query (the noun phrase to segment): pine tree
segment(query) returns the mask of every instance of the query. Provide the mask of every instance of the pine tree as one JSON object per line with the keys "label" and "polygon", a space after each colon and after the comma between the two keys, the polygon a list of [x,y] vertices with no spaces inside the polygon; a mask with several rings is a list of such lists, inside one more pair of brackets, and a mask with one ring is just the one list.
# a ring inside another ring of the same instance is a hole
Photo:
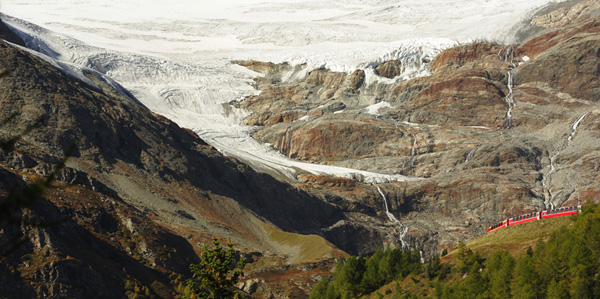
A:
{"label": "pine tree", "polygon": [[365,261],[363,257],[358,257],[350,256],[343,265],[343,266],[339,271],[334,277],[334,285],[336,290],[341,296],[341,298],[352,298],[363,291],[361,283],[364,273],[366,269]]}
{"label": "pine tree", "polygon": [[327,298],[326,296],[328,287],[330,282],[330,278],[328,277],[322,277],[312,290],[310,294],[309,299],[323,298]]}
{"label": "pine tree", "polygon": [[236,265],[234,261],[235,252],[233,248],[233,244],[227,244],[227,249],[223,248],[218,240],[214,237],[213,242],[214,248],[209,248],[205,244],[201,256],[201,260],[199,264],[191,264],[190,269],[193,275],[193,279],[188,282],[188,287],[193,294],[202,298],[216,299],[225,298],[241,298],[241,293],[234,287],[243,275],[243,270],[245,266],[244,256],[242,256]]}
{"label": "pine tree", "polygon": [[532,256],[526,255],[519,259],[516,266],[516,289],[514,289],[514,297],[519,298],[538,298],[541,296],[539,291],[540,285],[539,277],[537,273],[535,268],[535,264]]}
{"label": "pine tree", "polygon": [[366,270],[362,280],[363,290],[367,292],[371,292],[377,289],[381,284],[385,283],[380,275],[379,266],[383,256],[383,251],[380,249],[378,249],[373,256],[370,257],[366,263]]}

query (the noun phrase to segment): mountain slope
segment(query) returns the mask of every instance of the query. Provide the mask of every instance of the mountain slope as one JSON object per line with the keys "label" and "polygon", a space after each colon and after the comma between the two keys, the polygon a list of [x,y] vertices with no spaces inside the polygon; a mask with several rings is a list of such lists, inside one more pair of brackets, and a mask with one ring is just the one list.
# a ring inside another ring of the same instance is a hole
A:
{"label": "mountain slope", "polygon": [[[187,130],[150,111],[119,86],[91,69],[83,68],[84,82],[59,70],[55,61],[0,42],[0,68],[12,71],[0,83],[0,120],[19,111],[20,115],[0,130],[3,138],[19,134],[41,117],[46,117],[42,126],[34,128],[18,145],[16,153],[2,154],[0,197],[36,178],[48,175],[72,140],[77,138],[79,147],[57,178],[62,188],[53,189],[26,212],[48,220],[67,219],[50,227],[4,227],[3,241],[22,231],[31,239],[2,263],[3,287],[2,292],[14,297],[49,296],[123,296],[137,284],[162,297],[177,296],[176,289],[190,262],[196,261],[199,245],[213,237],[232,241],[255,262],[249,277],[259,281],[261,292],[286,296],[282,290],[292,286],[301,295],[316,282],[312,276],[327,273],[331,260],[351,254],[368,254],[385,245],[421,248],[424,258],[437,255],[441,249],[455,247],[458,241],[474,238],[499,219],[552,205],[570,204],[578,199],[596,199],[599,192],[597,182],[600,115],[597,102],[599,86],[597,1],[581,1],[582,7],[550,12],[534,22],[540,31],[520,45],[504,46],[492,43],[474,43],[445,50],[433,61],[424,58],[417,63],[427,65],[432,75],[408,80],[366,80],[368,71],[388,79],[399,74],[403,64],[393,60],[348,73],[320,69],[310,70],[299,81],[285,80],[290,66],[240,61],[244,66],[267,74],[255,82],[262,93],[235,104],[254,113],[245,122],[256,126],[254,138],[272,145],[286,155],[313,162],[424,178],[415,181],[368,184],[359,179],[338,178],[298,171],[297,180],[286,184],[223,155]],[[544,18],[554,19],[566,16],[567,22],[544,24]],[[248,281],[247,290],[257,289],[256,284]],[[88,282],[100,281],[97,289]],[[265,281],[276,287],[264,288]]]}
{"label": "mountain slope", "polygon": [[[188,263],[198,260],[194,249],[214,236],[237,243],[237,248],[247,252],[259,252],[267,257],[302,261],[343,256],[343,252],[316,235],[320,256],[309,252],[304,259],[297,256],[302,249],[290,246],[272,236],[274,232],[286,231],[305,234],[323,234],[322,230],[345,217],[341,210],[315,197],[253,170],[245,165],[223,156],[192,133],[149,111],[132,98],[120,94],[98,75],[90,71],[85,73],[95,86],[91,86],[61,71],[46,61],[22,49],[0,42],[0,69],[11,70],[0,82],[0,119],[6,119],[15,112],[19,115],[0,130],[4,139],[19,134],[38,119],[43,118],[43,123],[24,136],[15,153],[2,154],[2,191],[7,192],[31,179],[48,175],[72,140],[78,140],[77,149],[58,176],[58,183],[63,184],[64,188],[54,189],[30,209],[35,216],[50,221],[66,218],[64,222],[54,226],[35,228],[13,228],[31,237],[28,243],[14,252],[11,258],[3,262],[3,266],[14,269],[11,280],[24,288],[3,289],[3,293],[27,296],[63,296],[119,297],[125,294],[125,280],[137,281],[148,287],[156,280],[151,292],[165,298],[173,295],[168,275],[172,271],[186,275]],[[22,261],[35,258],[35,270]],[[98,289],[94,289],[89,280],[98,280]],[[8,233],[1,236],[7,241],[12,234]]]}
{"label": "mountain slope", "polygon": [[[508,45],[486,42],[478,42],[445,49],[433,61],[423,60],[432,75],[408,80],[367,80],[366,74],[373,73],[388,77],[396,76],[403,65],[393,60],[347,73],[324,69],[306,70],[306,77],[287,81],[289,70],[295,66],[270,65],[254,61],[243,61],[238,63],[265,75],[255,79],[258,94],[236,104],[253,112],[244,122],[256,127],[253,137],[272,146],[283,154],[301,160],[383,173],[408,175],[425,178],[417,181],[379,184],[390,204],[389,208],[404,225],[410,227],[406,238],[415,237],[411,243],[432,256],[445,248],[484,232],[488,225],[510,215],[576,203],[577,198],[598,200],[598,155],[600,139],[596,129],[599,123],[600,49],[598,14],[600,8],[597,1],[570,1],[531,18],[522,44]],[[347,196],[357,191],[343,186],[331,191],[350,198],[363,198],[359,201],[377,210],[381,217],[386,217],[384,205],[374,186],[363,185],[369,197]]]}

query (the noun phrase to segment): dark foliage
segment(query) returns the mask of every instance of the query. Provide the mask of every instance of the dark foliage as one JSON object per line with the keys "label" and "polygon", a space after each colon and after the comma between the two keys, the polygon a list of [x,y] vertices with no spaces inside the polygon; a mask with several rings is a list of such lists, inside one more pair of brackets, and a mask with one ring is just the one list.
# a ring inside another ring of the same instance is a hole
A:
{"label": "dark foliage", "polygon": [[213,248],[209,248],[205,245],[201,256],[201,260],[199,264],[191,264],[190,269],[193,275],[193,279],[188,282],[189,298],[207,298],[211,299],[230,298],[243,298],[241,292],[234,287],[243,275],[243,270],[245,266],[244,258],[242,257],[235,263],[236,254],[233,248],[233,244],[227,244],[227,249],[223,248],[216,238],[213,241]]}
{"label": "dark foliage", "polygon": [[423,269],[420,254],[417,250],[411,251],[403,251],[399,248],[393,249],[388,248],[385,251],[380,249],[372,257],[353,256],[338,265],[334,274],[332,277],[325,277],[318,283],[310,294],[310,298],[353,298],[358,297],[362,294],[372,293],[380,287],[395,280],[402,279],[410,274],[422,273]]}
{"label": "dark foliage", "polygon": [[528,248],[525,255],[517,259],[513,258],[507,251],[500,249],[494,250],[484,262],[479,255],[468,250],[459,250],[459,259],[460,263],[457,269],[463,275],[441,288],[437,293],[439,298],[600,298],[600,230],[600,212],[597,205],[595,210],[590,207],[595,206],[588,203],[588,207],[581,215],[575,216],[576,222],[571,229],[562,228],[551,235],[547,242],[539,241],[535,249]]}

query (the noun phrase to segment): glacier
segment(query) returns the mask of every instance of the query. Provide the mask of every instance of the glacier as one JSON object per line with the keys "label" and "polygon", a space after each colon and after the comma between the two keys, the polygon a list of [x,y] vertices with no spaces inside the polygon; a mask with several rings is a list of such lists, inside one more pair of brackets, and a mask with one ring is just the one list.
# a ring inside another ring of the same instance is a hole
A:
{"label": "glacier", "polygon": [[[512,42],[514,27],[544,5],[558,1],[540,0],[454,0],[308,0],[227,0],[215,1],[179,0],[175,1],[141,0],[5,0],[0,3],[3,20],[19,32],[29,47],[65,71],[83,80],[82,69],[101,73],[113,86],[125,88],[148,108],[193,131],[224,154],[243,160],[258,170],[294,180],[298,170],[316,174],[324,174],[356,179],[371,183],[420,179],[392,174],[381,174],[340,167],[299,162],[285,157],[267,145],[259,143],[250,137],[251,129],[241,122],[248,112],[233,107],[229,103],[257,93],[251,86],[253,78],[260,75],[231,62],[235,60],[257,60],[277,63],[306,64],[306,71],[319,68],[348,72],[364,68],[368,82],[390,82],[373,74],[370,67],[385,60],[400,59],[406,67],[405,72],[397,81],[428,74],[424,60],[429,61],[445,48],[479,39]],[[380,106],[373,106],[374,114]]]}

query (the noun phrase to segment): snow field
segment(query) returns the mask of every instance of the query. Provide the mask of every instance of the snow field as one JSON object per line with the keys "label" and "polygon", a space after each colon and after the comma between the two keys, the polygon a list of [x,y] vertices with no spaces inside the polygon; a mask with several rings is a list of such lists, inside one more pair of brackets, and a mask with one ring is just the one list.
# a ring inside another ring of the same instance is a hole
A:
{"label": "snow field", "polygon": [[202,138],[225,154],[239,158],[259,169],[273,171],[290,178],[295,178],[296,168],[316,174],[326,174],[361,179],[368,182],[416,179],[395,175],[375,174],[351,169],[297,162],[282,156],[268,146],[257,142],[249,136],[250,129],[241,123],[246,113],[226,104],[257,92],[249,85],[257,74],[233,65],[230,61],[249,59],[279,63],[307,64],[306,71],[319,68],[350,72],[356,69],[366,69],[367,82],[394,82],[377,76],[370,69],[385,60],[400,59],[406,71],[398,80],[427,75],[426,64],[445,48],[473,39],[510,40],[511,29],[534,9],[550,2],[546,0],[521,1],[517,0],[398,0],[308,0],[230,0],[212,1],[180,0],[168,2],[160,0],[3,0],[1,8],[6,22],[20,31],[30,48],[46,55],[55,65],[83,80],[82,69],[94,70],[119,83],[150,109],[171,119],[181,126],[192,129]]}

